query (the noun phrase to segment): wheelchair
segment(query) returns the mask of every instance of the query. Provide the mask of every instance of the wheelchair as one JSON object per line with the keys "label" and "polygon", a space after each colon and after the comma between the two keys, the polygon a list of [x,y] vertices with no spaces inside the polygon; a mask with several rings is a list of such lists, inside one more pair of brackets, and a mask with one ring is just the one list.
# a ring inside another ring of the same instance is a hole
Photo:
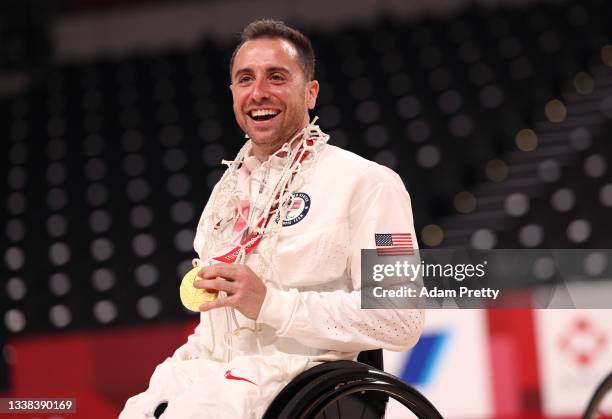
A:
{"label": "wheelchair", "polygon": [[609,393],[612,389],[612,372],[610,372],[601,382],[596,389],[590,400],[588,404],[585,412],[582,419],[595,419],[597,416],[602,403],[604,399]]}
{"label": "wheelchair", "polygon": [[[361,352],[358,357],[358,362],[350,361],[341,361],[325,362],[305,371],[294,378],[274,399],[264,414],[263,419],[313,419],[318,418],[331,419],[354,418],[367,419],[379,419],[384,418],[387,403],[390,397],[398,401],[420,419],[443,419],[435,407],[418,391],[394,376],[383,371],[383,358],[382,349]],[[168,405],[164,401],[155,411],[154,416],[158,419]]]}
{"label": "wheelchair", "polygon": [[384,372],[382,350],[378,349],[359,353],[358,362],[348,361],[324,362],[298,375],[277,395],[268,408],[262,419],[323,419],[360,418],[365,419],[384,418],[389,396],[403,405],[420,419],[442,419],[441,413],[419,392],[393,375]]}

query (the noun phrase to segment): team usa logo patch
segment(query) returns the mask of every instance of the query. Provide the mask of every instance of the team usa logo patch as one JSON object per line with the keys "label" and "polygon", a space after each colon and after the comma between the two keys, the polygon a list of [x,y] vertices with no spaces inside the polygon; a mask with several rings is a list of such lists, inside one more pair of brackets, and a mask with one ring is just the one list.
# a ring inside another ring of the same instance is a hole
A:
{"label": "team usa logo patch", "polygon": [[[283,222],[283,227],[291,226],[298,223],[306,216],[310,209],[311,201],[309,195],[303,192],[296,192],[292,194],[293,196],[291,203],[286,216]],[[276,221],[278,223],[278,217]]]}

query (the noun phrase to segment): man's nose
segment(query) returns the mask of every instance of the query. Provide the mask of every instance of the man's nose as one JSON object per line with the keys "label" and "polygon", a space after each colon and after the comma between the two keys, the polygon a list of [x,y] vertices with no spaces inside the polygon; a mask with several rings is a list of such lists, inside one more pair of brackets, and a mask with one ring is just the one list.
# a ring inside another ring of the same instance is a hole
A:
{"label": "man's nose", "polygon": [[251,96],[254,101],[260,102],[268,98],[269,94],[266,82],[264,79],[259,79],[254,82],[252,86]]}

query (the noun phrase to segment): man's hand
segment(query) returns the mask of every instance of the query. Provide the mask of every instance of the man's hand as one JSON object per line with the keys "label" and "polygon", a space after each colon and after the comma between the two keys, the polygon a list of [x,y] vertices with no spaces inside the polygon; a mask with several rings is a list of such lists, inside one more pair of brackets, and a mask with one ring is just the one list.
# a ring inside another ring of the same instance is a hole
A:
{"label": "man's hand", "polygon": [[197,275],[203,279],[194,282],[193,287],[203,289],[225,291],[228,296],[208,303],[202,304],[199,308],[200,312],[205,312],[215,308],[228,306],[236,309],[249,319],[255,320],[258,316],[265,297],[267,288],[262,281],[247,265],[241,264],[232,264],[218,263],[201,269]]}

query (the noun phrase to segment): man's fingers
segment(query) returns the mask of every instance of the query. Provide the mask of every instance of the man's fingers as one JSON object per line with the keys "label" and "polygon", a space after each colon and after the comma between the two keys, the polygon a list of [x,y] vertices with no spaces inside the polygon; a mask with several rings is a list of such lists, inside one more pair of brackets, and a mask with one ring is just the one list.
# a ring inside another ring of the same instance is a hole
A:
{"label": "man's fingers", "polygon": [[225,291],[229,294],[232,294],[236,292],[236,286],[230,281],[218,277],[214,279],[206,279],[195,281],[193,282],[193,286],[200,289]]}
{"label": "man's fingers", "polygon": [[233,279],[238,271],[238,265],[235,265],[223,263],[220,263],[204,267],[198,272],[198,276],[204,279],[209,279],[217,277],[224,277],[229,279]]}
{"label": "man's fingers", "polygon": [[234,301],[233,297],[225,297],[227,298],[222,298],[215,300],[211,302],[205,303],[199,306],[199,311],[202,312],[206,312],[216,308],[225,307],[233,307],[234,305]]}

